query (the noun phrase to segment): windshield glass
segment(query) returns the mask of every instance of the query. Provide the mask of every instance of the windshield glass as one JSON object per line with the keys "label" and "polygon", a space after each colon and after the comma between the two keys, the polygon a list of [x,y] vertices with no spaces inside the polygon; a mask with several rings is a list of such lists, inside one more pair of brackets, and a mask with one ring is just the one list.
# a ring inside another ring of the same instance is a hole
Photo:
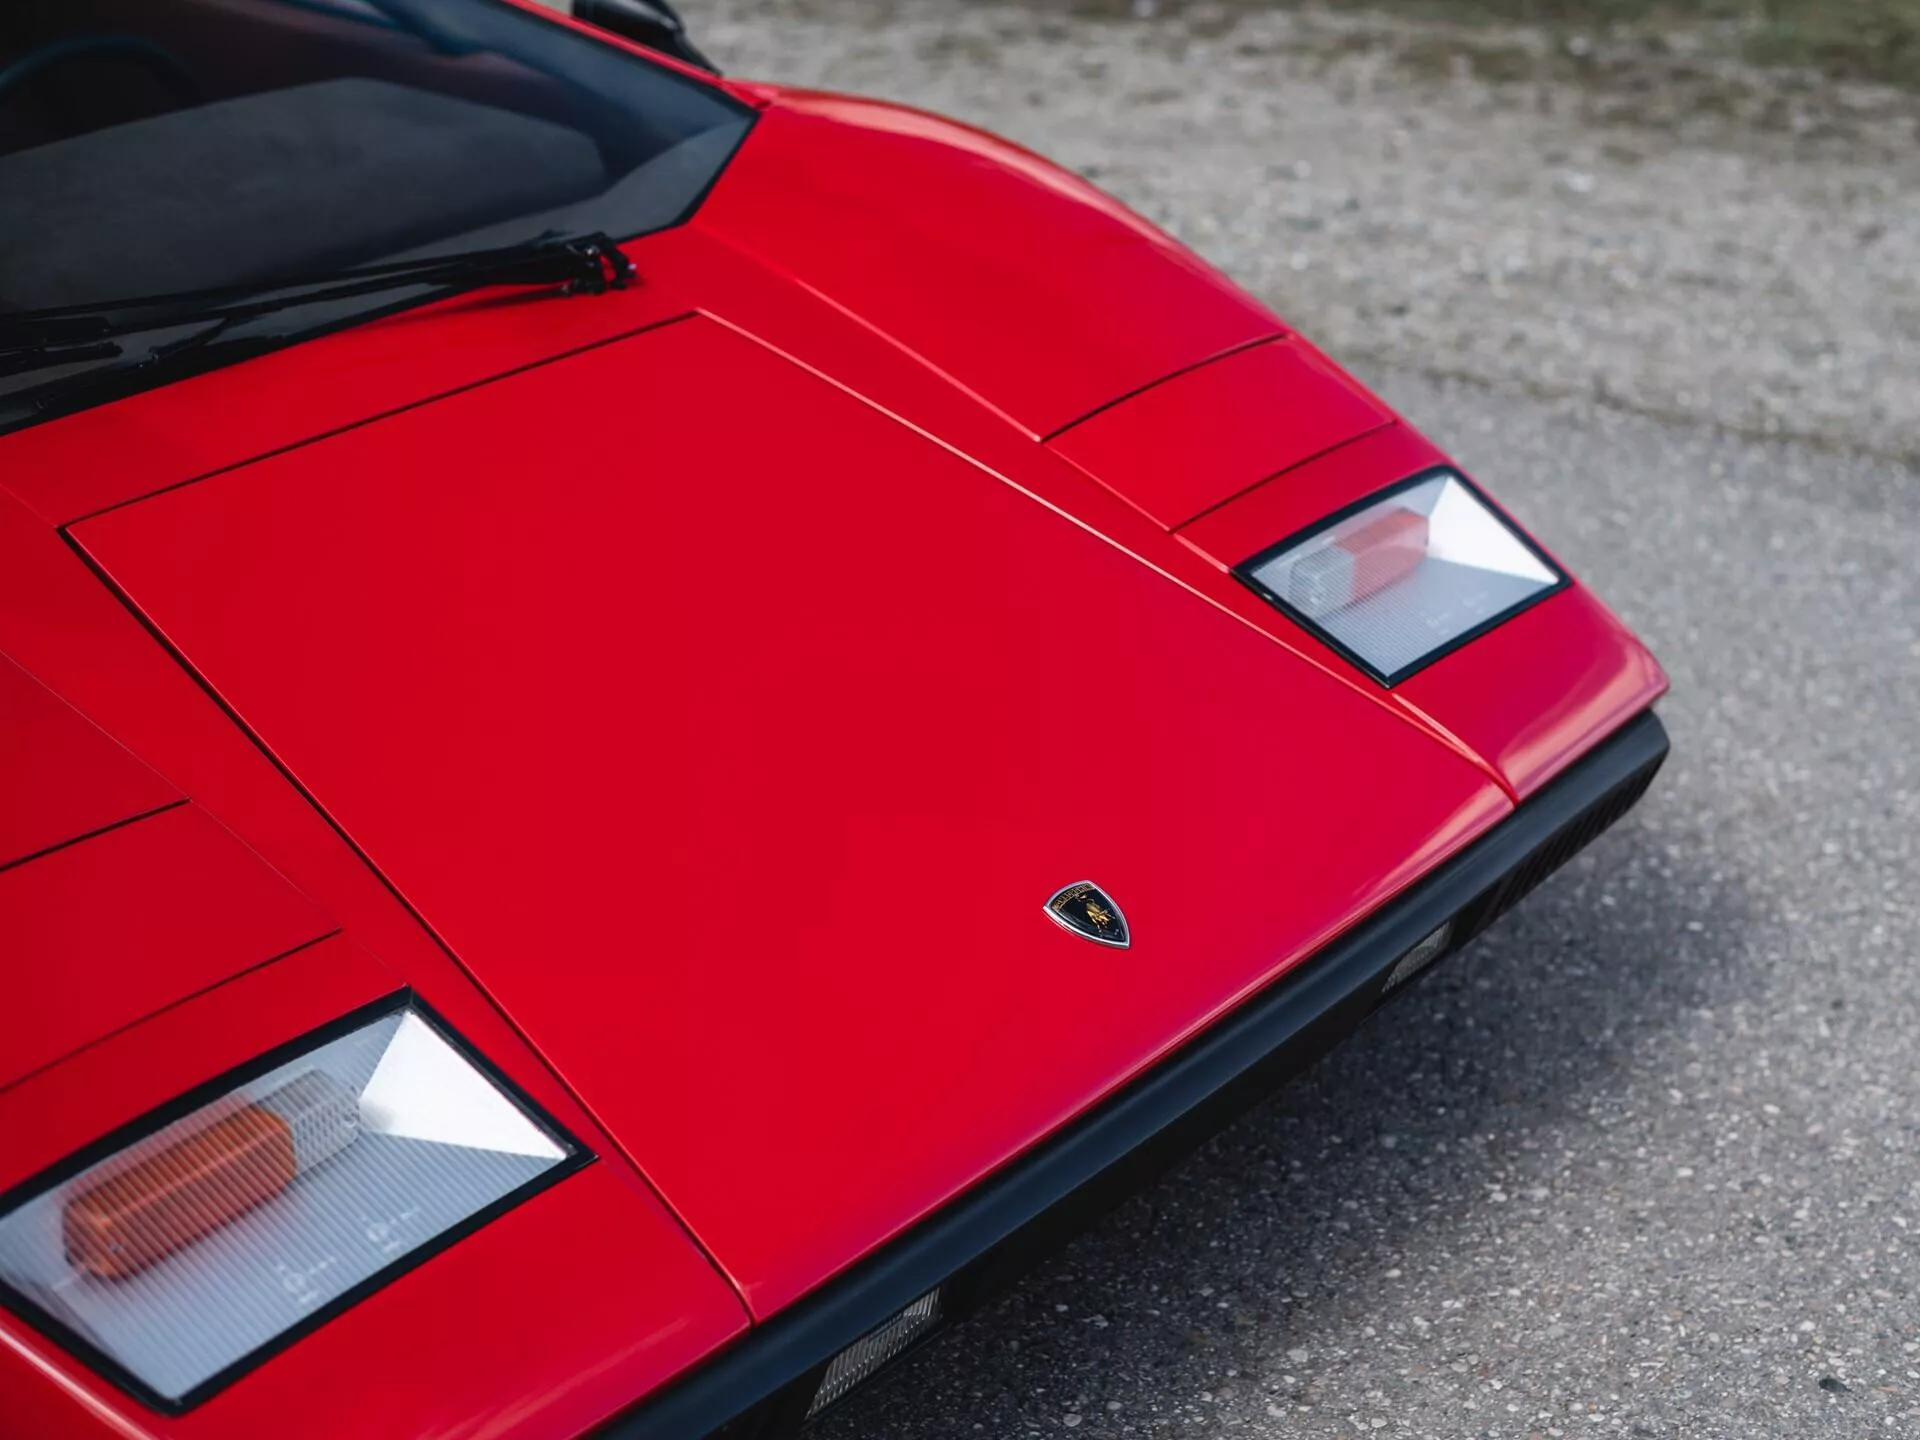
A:
{"label": "windshield glass", "polygon": [[[622,240],[677,223],[697,204],[746,131],[752,112],[723,91],[498,0],[6,0],[0,21],[0,316],[220,287],[265,289],[362,267],[596,233]],[[44,382],[30,354],[0,384],[0,395]],[[294,311],[271,322],[289,335],[313,318]],[[393,308],[396,296],[380,293],[361,305],[366,314]],[[81,356],[48,355],[67,371]],[[330,327],[341,322],[338,304],[326,308]]]}

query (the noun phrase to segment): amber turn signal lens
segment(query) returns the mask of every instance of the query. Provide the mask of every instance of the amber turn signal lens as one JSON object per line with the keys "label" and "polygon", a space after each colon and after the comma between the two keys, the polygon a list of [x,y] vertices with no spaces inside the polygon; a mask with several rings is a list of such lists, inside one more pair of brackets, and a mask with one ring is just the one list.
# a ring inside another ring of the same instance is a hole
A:
{"label": "amber turn signal lens", "polygon": [[360,1132],[359,1104],[354,1094],[325,1071],[315,1069],[304,1073],[251,1104],[244,1105],[120,1171],[77,1191],[65,1206],[62,1228],[69,1263],[101,1278],[127,1278],[236,1219],[278,1194],[296,1177],[344,1150]]}
{"label": "amber turn signal lens", "polygon": [[[317,1325],[386,1278],[589,1157],[479,1062],[408,996],[393,997],[287,1048],[281,1057],[234,1074],[113,1140],[107,1157],[60,1167],[0,1200],[0,1306],[25,1315],[151,1406],[172,1410],[196,1403],[285,1340]],[[0,1400],[0,1435],[12,1435]]]}
{"label": "amber turn signal lens", "polygon": [[77,1267],[106,1279],[132,1275],[278,1194],[297,1174],[291,1134],[285,1121],[258,1106],[248,1106],[68,1202],[63,1218],[67,1258]]}

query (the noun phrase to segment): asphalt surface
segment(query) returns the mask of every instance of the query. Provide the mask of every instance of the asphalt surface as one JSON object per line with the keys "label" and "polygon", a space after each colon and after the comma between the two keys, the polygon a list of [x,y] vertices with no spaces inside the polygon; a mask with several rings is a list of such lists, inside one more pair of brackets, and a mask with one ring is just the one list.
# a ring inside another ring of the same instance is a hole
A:
{"label": "asphalt surface", "polygon": [[1920,760],[1920,213],[1913,147],[1875,148],[1908,102],[1855,96],[1829,112],[1761,95],[1752,135],[1728,124],[1710,86],[1681,95],[1625,78],[1627,100],[1535,78],[1482,84],[1479,62],[1443,64],[1436,86],[1411,84],[1428,30],[1364,40],[1256,6],[1190,7],[1182,29],[1157,30],[1153,0],[971,7],[873,0],[715,0],[689,9],[700,41],[737,72],[894,95],[981,122],[1065,159],[1178,231],[1344,357],[1488,484],[1648,639],[1671,672],[1673,759],[1642,806],[1498,926],[1312,1071],[1095,1228],[1005,1299],[853,1397],[819,1429],[821,1440],[1236,1433],[1266,1437],[1920,1437]]}

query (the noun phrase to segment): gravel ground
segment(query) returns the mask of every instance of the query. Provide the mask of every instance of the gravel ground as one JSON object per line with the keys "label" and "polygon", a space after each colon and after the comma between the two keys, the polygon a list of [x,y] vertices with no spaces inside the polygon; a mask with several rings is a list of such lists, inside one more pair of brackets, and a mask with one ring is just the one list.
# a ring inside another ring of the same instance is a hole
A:
{"label": "gravel ground", "polygon": [[1326,19],[1189,11],[1161,23],[996,7],[722,4],[698,7],[698,38],[734,70],[910,98],[987,124],[1072,162],[1187,237],[1349,360],[1508,499],[1653,642],[1672,672],[1675,759],[1643,806],[1486,937],[1313,1071],[1109,1218],[986,1314],[940,1339],[823,1424],[820,1439],[1082,1435],[1920,1437],[1920,1128],[1913,1068],[1920,1031],[1920,721],[1920,477],[1900,459],[1920,452],[1920,166],[1899,100],[1869,96],[1798,128],[1609,118],[1595,93],[1527,106],[1454,65],[1426,81],[1400,51],[1433,34],[1386,25],[1387,42],[1345,45]]}
{"label": "gravel ground", "polygon": [[1859,87],[1811,86],[1803,75],[1739,71],[1686,56],[1684,38],[1647,43],[1442,27],[1254,5],[1193,4],[1137,20],[1120,0],[1010,6],[873,0],[691,0],[697,39],[731,72],[900,99],[986,125],[1079,170],[1176,233],[1348,361],[1408,364],[1550,397],[1573,395],[1647,413],[1914,459],[1920,442],[1920,98]]}

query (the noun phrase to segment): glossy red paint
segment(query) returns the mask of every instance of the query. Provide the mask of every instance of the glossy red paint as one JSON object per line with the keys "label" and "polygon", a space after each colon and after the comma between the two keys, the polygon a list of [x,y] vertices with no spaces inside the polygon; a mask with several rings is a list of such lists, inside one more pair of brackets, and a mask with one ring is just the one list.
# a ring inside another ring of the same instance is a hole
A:
{"label": "glossy red paint", "polygon": [[190,804],[182,804],[0,872],[0,935],[7,937],[7,1003],[0,1005],[0,1088],[124,1026],[326,933],[332,922],[222,828]]}
{"label": "glossy red paint", "polygon": [[703,210],[697,225],[761,259],[894,339],[901,347],[1031,434],[1044,435],[1177,370],[1283,330],[1277,318],[1193,255],[1087,182],[1003,140],[918,110],[848,97],[786,91],[766,114]]}
{"label": "glossy red paint", "polygon": [[1048,440],[1049,447],[1171,529],[1269,478],[1359,436],[1394,423],[1390,411],[1304,341],[1291,339],[1255,345],[1165,380],[1078,423]]}
{"label": "glossy red paint", "polygon": [[379,956],[570,1129],[603,1153],[615,1148],[568,1091],[526,1048],[524,1041],[441,946],[180,664],[148,635],[122,602],[86,568],[66,542],[9,498],[0,496],[0,622],[13,653],[159,770],[284,876],[297,877],[300,888],[361,943]]}
{"label": "glossy red paint", "polygon": [[[935,442],[972,459],[1136,554],[1149,555],[1167,574],[1285,644],[1294,645],[1300,636],[1263,602],[1228,576],[1223,565],[1185,545],[1167,546],[1164,527],[1116,493],[1029,436],[877,330],[695,224],[650,237],[640,250],[648,274],[678,293],[700,296],[701,310],[737,328],[836,386],[846,389]],[[1295,650],[1356,695],[1428,731],[1476,765],[1483,764],[1453,738],[1346,666],[1314,641]],[[1244,450],[1258,447],[1256,440],[1239,442]],[[1422,440],[1426,454],[1440,454]]]}
{"label": "glossy red paint", "polygon": [[1576,587],[1554,596],[1485,636],[1404,682],[1397,690],[1403,700],[1445,727],[1493,764],[1516,796],[1531,795],[1595,743],[1666,693],[1668,678],[1650,653],[1592,592]]}
{"label": "glossy red paint", "polygon": [[336,934],[243,973],[186,1003],[168,1008],[117,1034],[111,1043],[93,1046],[0,1091],[0,1129],[9,1140],[0,1150],[0,1192],[13,1187],[112,1131],[205,1082],[350,1011],[401,988],[402,979],[351,940]]}
{"label": "glossy red paint", "polygon": [[[597,1163],[388,1285],[239,1384],[182,1417],[157,1417],[113,1390],[51,1343],[22,1326],[0,1325],[0,1418],[34,1417],[31,1429],[0,1431],[50,1440],[113,1434],[203,1440],[248,1440],[266,1433],[406,1437],[500,1434],[575,1435],[591,1427],[740,1332],[746,1321],[733,1295],[649,1192],[615,1165]],[[336,936],[247,974],[0,1093],[0,1190],[14,1184],[169,1098],[394,989],[398,978],[345,939]]]}
{"label": "glossy red paint", "polygon": [[1232,567],[1307,527],[1336,510],[1382,487],[1433,466],[1450,463],[1444,453],[1410,426],[1398,423],[1369,433],[1268,480],[1179,528],[1178,537],[1220,567]]}
{"label": "glossy red paint", "polygon": [[[303,448],[77,526],[74,534],[395,881],[669,1195],[759,1314],[786,1304],[1059,1124],[1507,809],[1476,770],[1058,514],[710,321],[687,321]],[[1046,893],[1091,872],[1127,907],[1140,941],[1123,966],[1043,922]],[[1364,805],[1310,757],[1337,743],[1366,743],[1377,802]],[[662,418],[643,456],[622,458],[635,402],[642,395]],[[756,394],[758,424],[715,445],[735,402],[717,376]],[[1274,850],[1274,825],[1307,813],[1318,839],[1311,854]],[[514,418],[571,402],[581,417],[562,431],[530,431]],[[699,467],[700,486],[647,486],[644,476]],[[458,497],[429,459],[460,452]],[[913,1086],[863,1086],[863,1077],[919,1070]]]}
{"label": "glossy red paint", "polygon": [[[290,876],[360,943],[331,938],[238,976],[0,1091],[0,1191],[22,1182],[96,1138],[201,1083],[406,983],[603,1159],[595,1170],[622,1176],[633,1206],[624,1231],[642,1231],[640,1254],[659,1272],[653,1282],[630,1289],[618,1331],[565,1358],[525,1349],[514,1326],[501,1327],[531,1362],[477,1371],[443,1367],[417,1408],[390,1412],[401,1433],[555,1436],[578,1434],[576,1395],[630,1400],[662,1383],[675,1369],[739,1332],[747,1318],[736,1296],[597,1124],[417,920],[59,537],[9,497],[0,496],[0,630],[16,657],[49,680]],[[147,1412],[52,1344],[0,1312],[0,1416],[35,1416],[29,1436],[249,1434],[247,1428],[201,1430],[204,1408],[170,1421]],[[341,1339],[369,1364],[407,1352],[419,1332],[431,1329],[453,1350],[467,1332],[430,1303],[373,1331],[349,1328]],[[337,1371],[280,1416],[284,1435],[359,1433],[361,1390],[337,1384]],[[565,1227],[514,1247],[510,1256],[520,1275],[538,1275],[578,1240]],[[242,1382],[248,1395],[291,1363],[297,1348]],[[470,1305],[462,1316],[494,1327],[500,1308]],[[469,1423],[484,1399],[492,1430]],[[358,1307],[328,1327],[360,1325]],[[200,417],[188,413],[182,428],[199,429]],[[459,1246],[431,1264],[454,1263]],[[586,1171],[548,1194],[586,1180]]]}
{"label": "glossy red paint", "polygon": [[[1532,794],[1592,745],[1666,693],[1667,677],[1647,650],[1592,593],[1576,585],[1427,668],[1394,689],[1397,702],[1489,763],[1516,800]],[[1179,530],[1182,539],[1223,566],[1232,566],[1395,480],[1451,461],[1407,425],[1396,423],[1281,475]],[[1303,629],[1274,611],[1275,621],[1299,643],[1332,655]]]}
{"label": "glossy red paint", "polygon": [[0,868],[181,799],[179,793],[120,745],[98,729],[4,654],[0,654]]}
{"label": "glossy red paint", "polygon": [[[135,394],[114,404],[48,422],[4,438],[8,458],[0,482],[49,523],[63,524],[319,435],[347,427],[569,351],[584,350],[686,311],[686,304],[659,286],[643,284],[627,291],[571,300],[543,293],[489,292],[414,310],[178,384]],[[181,421],[203,408],[215,422],[196,426]]]}
{"label": "glossy red paint", "polygon": [[[594,301],[482,293],[374,323],[0,439],[0,645],[33,679],[0,675],[0,713],[67,779],[16,791],[15,845],[191,796],[191,803],[19,866],[24,876],[64,855],[91,874],[88,963],[36,981],[61,1058],[0,1089],[0,1190],[198,1083],[404,983],[602,1158],[364,1302],[183,1418],[154,1416],[0,1314],[0,1415],[56,1436],[576,1435],[719,1348],[1042,1138],[1465,843],[1665,686],[1654,662],[1586,591],[1562,594],[1386,693],[1231,579],[1230,566],[1350,500],[1445,458],[1250,299],[1112,199],[1016,146],[913,110],[735,83],[765,114],[695,219],[629,246],[644,284]],[[1052,886],[1091,875],[1123,901],[1136,948],[1103,952],[1048,924],[1039,907]],[[263,874],[337,935],[247,970]],[[184,913],[144,968],[106,931],[147,913],[170,884]],[[128,978],[110,1027],[60,989],[82,973]],[[223,844],[244,859],[230,885],[182,868]],[[41,1038],[0,1035],[0,1055],[26,1056]]]}

